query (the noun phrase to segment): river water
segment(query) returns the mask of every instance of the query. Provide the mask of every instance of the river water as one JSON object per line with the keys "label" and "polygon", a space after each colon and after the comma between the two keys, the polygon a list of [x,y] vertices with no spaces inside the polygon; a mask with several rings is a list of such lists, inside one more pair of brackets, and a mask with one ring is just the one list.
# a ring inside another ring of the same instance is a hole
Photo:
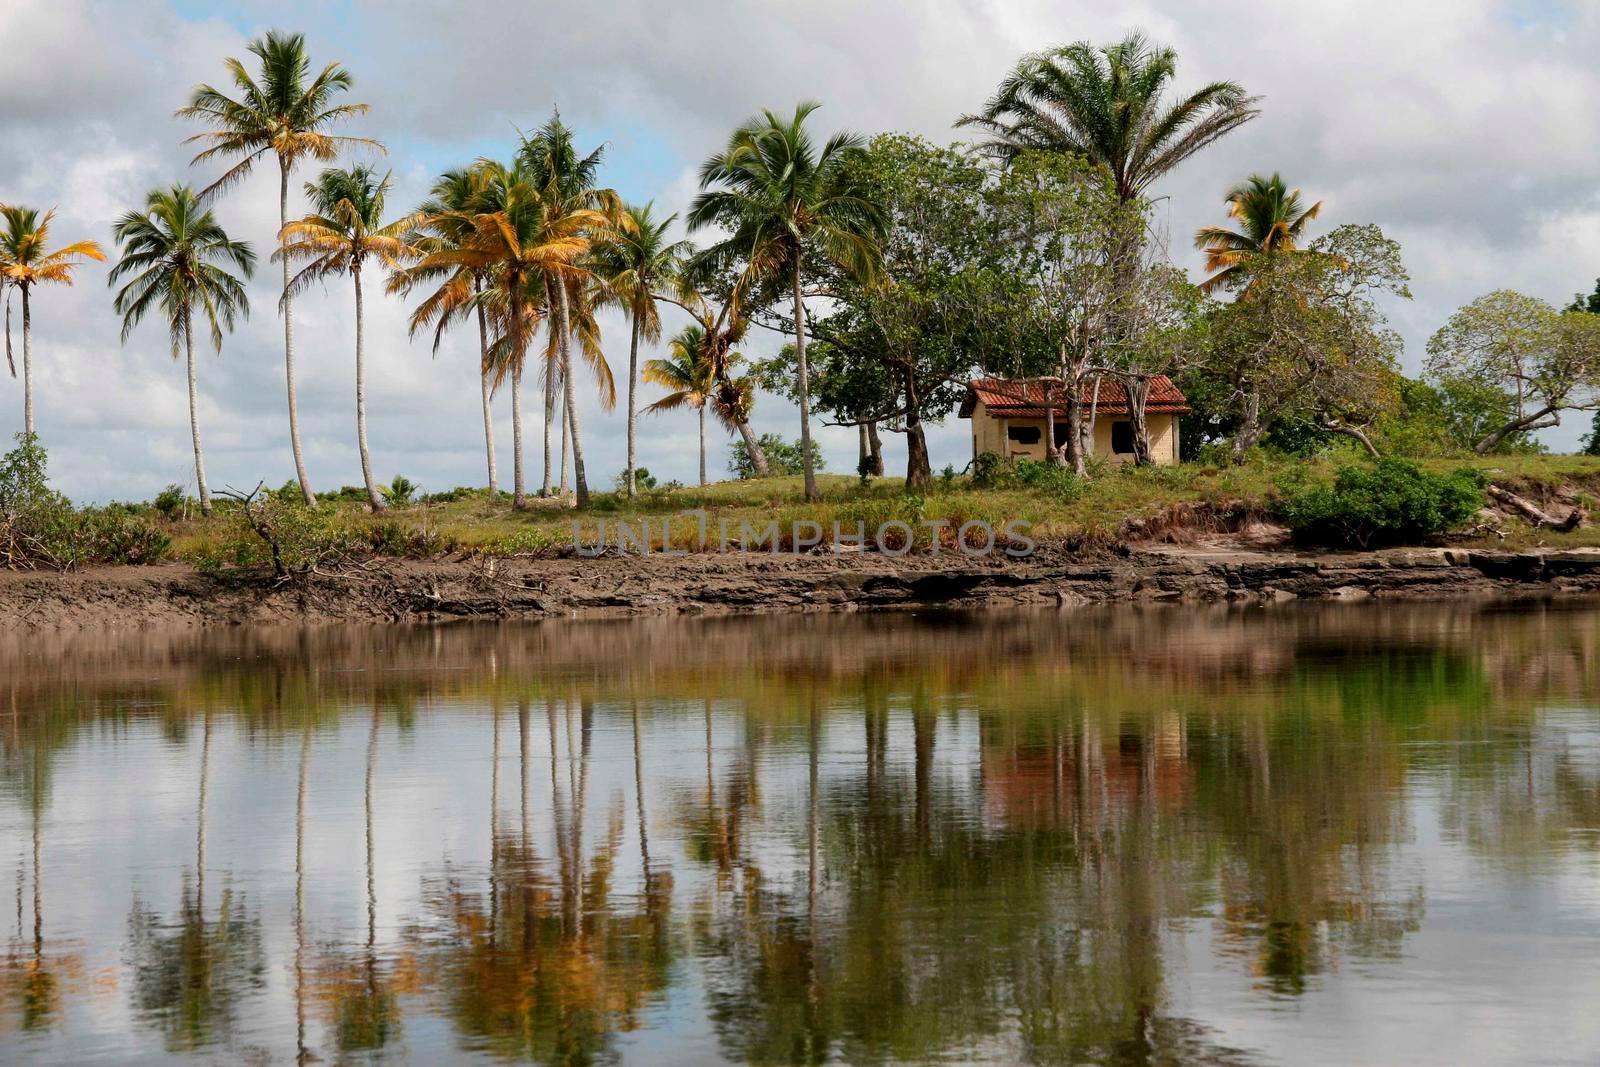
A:
{"label": "river water", "polygon": [[1367,605],[1238,609],[1173,607],[1014,614],[814,617],[0,638],[0,1062],[208,1062],[871,1063],[1595,1063],[1600,1044],[1600,611],[1591,606]]}

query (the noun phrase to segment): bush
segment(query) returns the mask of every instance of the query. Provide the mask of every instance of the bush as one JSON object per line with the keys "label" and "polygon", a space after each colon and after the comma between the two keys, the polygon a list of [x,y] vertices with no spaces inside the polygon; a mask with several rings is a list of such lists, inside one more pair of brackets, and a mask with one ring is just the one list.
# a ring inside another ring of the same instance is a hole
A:
{"label": "bush", "polygon": [[1447,475],[1432,474],[1411,461],[1388,456],[1376,462],[1341,466],[1331,484],[1309,482],[1302,467],[1281,484],[1274,511],[1304,541],[1368,548],[1378,544],[1405,543],[1461,526],[1483,505],[1484,475],[1473,469],[1459,469]]}
{"label": "bush", "polygon": [[18,434],[18,447],[0,458],[0,566],[15,568],[54,567],[63,568],[84,563],[148,564],[168,555],[171,540],[142,514],[128,505],[114,504],[101,508],[74,509],[69,499],[48,487],[46,452],[32,435]]}
{"label": "bush", "polygon": [[397,474],[388,486],[380,486],[380,491],[389,506],[398,507],[403,507],[411,504],[419,491],[420,487],[405,476]]}
{"label": "bush", "polygon": [[1069,469],[1050,463],[1028,459],[1008,460],[993,452],[984,452],[976,457],[973,464],[973,485],[980,488],[1034,488],[1056,493],[1068,499],[1072,499],[1081,494],[1085,481]]}
{"label": "bush", "polygon": [[170,484],[156,495],[152,502],[153,508],[164,517],[170,520],[175,519],[188,503],[187,493],[183,486],[176,484]]}
{"label": "bush", "polygon": [[[657,479],[645,467],[636,467],[635,472],[635,486],[637,490],[646,491],[657,487]],[[616,475],[613,481],[616,492],[626,495],[627,489],[627,471],[625,469]]]}

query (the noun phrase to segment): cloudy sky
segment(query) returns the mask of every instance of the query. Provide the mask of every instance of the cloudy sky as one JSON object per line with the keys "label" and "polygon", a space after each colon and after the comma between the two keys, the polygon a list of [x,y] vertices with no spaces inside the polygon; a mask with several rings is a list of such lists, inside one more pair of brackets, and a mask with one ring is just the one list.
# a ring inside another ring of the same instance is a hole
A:
{"label": "cloudy sky", "polygon": [[[1600,5],[1556,0],[1347,0],[1343,3],[896,0],[874,3],[545,2],[502,6],[492,19],[460,17],[458,4],[419,0],[288,2],[9,0],[0,5],[0,201],[58,208],[56,240],[109,239],[112,220],[156,184],[208,181],[216,169],[188,167],[187,127],[171,116],[196,82],[223,80],[222,61],[268,27],[305,31],[314,62],[343,61],[372,112],[348,130],[387,143],[397,206],[413,204],[441,169],[484,155],[509,156],[517,127],[534,127],[557,105],[587,143],[608,144],[607,181],[628,198],[679,211],[693,194],[695,168],[754,109],[819,98],[818,125],[953,138],[952,120],[978,105],[1022,52],[1072,40],[1110,41],[1135,26],[1178,49],[1180,87],[1228,77],[1265,97],[1263,117],[1183,167],[1158,188],[1176,248],[1198,226],[1220,220],[1222,191],[1245,173],[1276,170],[1325,205],[1321,225],[1375,221],[1404,245],[1416,299],[1390,309],[1415,370],[1428,335],[1458,305],[1502,285],[1563,302],[1600,276]],[[183,378],[156,323],[121,345],[101,265],[88,266],[74,289],[37,290],[33,313],[38,422],[59,486],[79,499],[147,497],[167,483],[192,480]],[[473,336],[452,338],[435,358],[426,343],[408,344],[399,301],[368,298],[370,440],[379,477],[402,473],[430,488],[484,482]],[[214,485],[291,477],[271,263],[252,285],[253,318],[202,366],[202,423]],[[359,482],[353,425],[352,296],[335,284],[296,303],[302,426],[311,477],[320,488]],[[276,225],[276,168],[264,168],[219,205],[225,225],[266,254]],[[694,423],[685,415],[644,420],[641,461],[663,477],[694,477]],[[585,431],[592,481],[604,484],[623,465],[623,416],[602,411],[586,389]],[[931,436],[934,466],[968,459],[964,425],[952,417]],[[774,396],[759,400],[757,430],[796,434],[794,412]],[[822,435],[830,470],[854,469],[854,431],[833,428]],[[0,434],[21,430],[21,383],[0,377]],[[502,478],[510,478],[509,400],[497,397]],[[626,329],[610,321],[613,366],[626,366]],[[1551,431],[1551,444],[1570,448],[1583,425]],[[727,443],[718,431],[710,466],[723,468]]]}

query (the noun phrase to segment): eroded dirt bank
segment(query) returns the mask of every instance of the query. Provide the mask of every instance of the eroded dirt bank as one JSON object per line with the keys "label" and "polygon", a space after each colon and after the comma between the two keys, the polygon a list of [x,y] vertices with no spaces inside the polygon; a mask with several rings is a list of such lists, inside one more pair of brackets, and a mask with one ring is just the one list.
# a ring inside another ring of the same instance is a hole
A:
{"label": "eroded dirt bank", "polygon": [[894,609],[931,606],[1060,605],[1126,600],[1198,601],[1389,597],[1420,599],[1483,595],[1551,595],[1600,591],[1600,549],[1509,553],[1456,549],[1396,550],[1356,554],[1305,554],[1220,548],[1166,547],[1109,552],[1091,558],[1044,550],[1027,561],[975,560],[957,556],[888,558],[881,555],[606,557],[596,559],[383,561],[290,581],[205,575],[184,564],[94,569],[68,573],[0,572],[0,629],[125,629],[149,627],[324,622],[418,621],[501,617],[552,618],[684,613],[711,614]]}

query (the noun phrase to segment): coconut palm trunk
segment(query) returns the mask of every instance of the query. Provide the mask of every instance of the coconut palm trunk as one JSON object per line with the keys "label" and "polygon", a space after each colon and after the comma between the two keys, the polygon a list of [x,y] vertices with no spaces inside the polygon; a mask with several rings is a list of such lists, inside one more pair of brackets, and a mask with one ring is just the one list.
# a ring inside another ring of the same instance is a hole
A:
{"label": "coconut palm trunk", "polygon": [[705,413],[706,403],[703,399],[698,409],[699,455],[699,483],[703,488],[707,483],[705,420]]}
{"label": "coconut palm trunk", "polygon": [[[631,317],[631,329],[626,434],[626,492],[629,499],[636,498],[636,435],[637,423],[636,388],[638,377],[638,352],[640,324],[636,313]],[[701,411],[701,484],[704,484],[703,405]]]}
{"label": "coconut palm trunk", "polygon": [[[296,474],[305,503],[310,506],[317,502],[305,467],[299,431],[296,387],[292,303],[290,288],[291,270],[288,256],[282,258],[283,284],[282,310],[284,322],[286,386],[291,445]],[[288,204],[289,162],[280,155],[280,245],[284,243],[281,232],[288,225],[287,208]]]}
{"label": "coconut palm trunk", "polygon": [[355,296],[355,385],[358,449],[364,482],[372,509],[376,512],[384,509],[383,499],[378,490],[372,471],[368,441],[366,414],[364,362],[364,306],[360,267],[358,263],[352,267]]}
{"label": "coconut palm trunk", "polygon": [[800,444],[804,471],[804,491],[806,500],[813,501],[818,499],[809,416],[809,380],[805,340],[805,314],[802,295],[802,254],[797,247],[793,256],[793,315],[797,364],[798,390],[801,424]]}
{"label": "coconut palm trunk", "polygon": [[[485,310],[480,304],[477,308],[477,316],[480,339],[480,381],[488,473],[488,484],[491,494],[498,493],[497,467],[493,425],[491,380],[487,368],[489,360]],[[475,293],[482,294],[482,278],[474,276]]]}
{"label": "coconut palm trunk", "polygon": [[[511,400],[514,455],[514,494],[513,507],[518,510],[526,509],[527,503],[525,484],[522,412],[521,396],[522,369],[520,361],[512,368],[512,395]],[[548,460],[545,478],[548,482]]]}
{"label": "coconut palm trunk", "polygon": [[568,293],[563,284],[559,289],[559,303],[561,315],[561,333],[560,340],[563,375],[563,387],[567,417],[571,432],[571,453],[577,506],[581,508],[589,504],[589,495],[582,449],[579,419],[572,386],[572,369],[570,355],[570,313]]}
{"label": "coconut palm trunk", "polygon": [[192,442],[194,452],[197,488],[202,514],[208,517],[212,514],[211,498],[205,471],[197,408],[197,372],[193,341],[192,323],[186,313],[184,325],[189,412]]}
{"label": "coconut palm trunk", "polygon": [[24,433],[31,438],[36,434],[31,366],[31,320],[30,289],[29,285],[21,285],[22,314],[24,407]]}

